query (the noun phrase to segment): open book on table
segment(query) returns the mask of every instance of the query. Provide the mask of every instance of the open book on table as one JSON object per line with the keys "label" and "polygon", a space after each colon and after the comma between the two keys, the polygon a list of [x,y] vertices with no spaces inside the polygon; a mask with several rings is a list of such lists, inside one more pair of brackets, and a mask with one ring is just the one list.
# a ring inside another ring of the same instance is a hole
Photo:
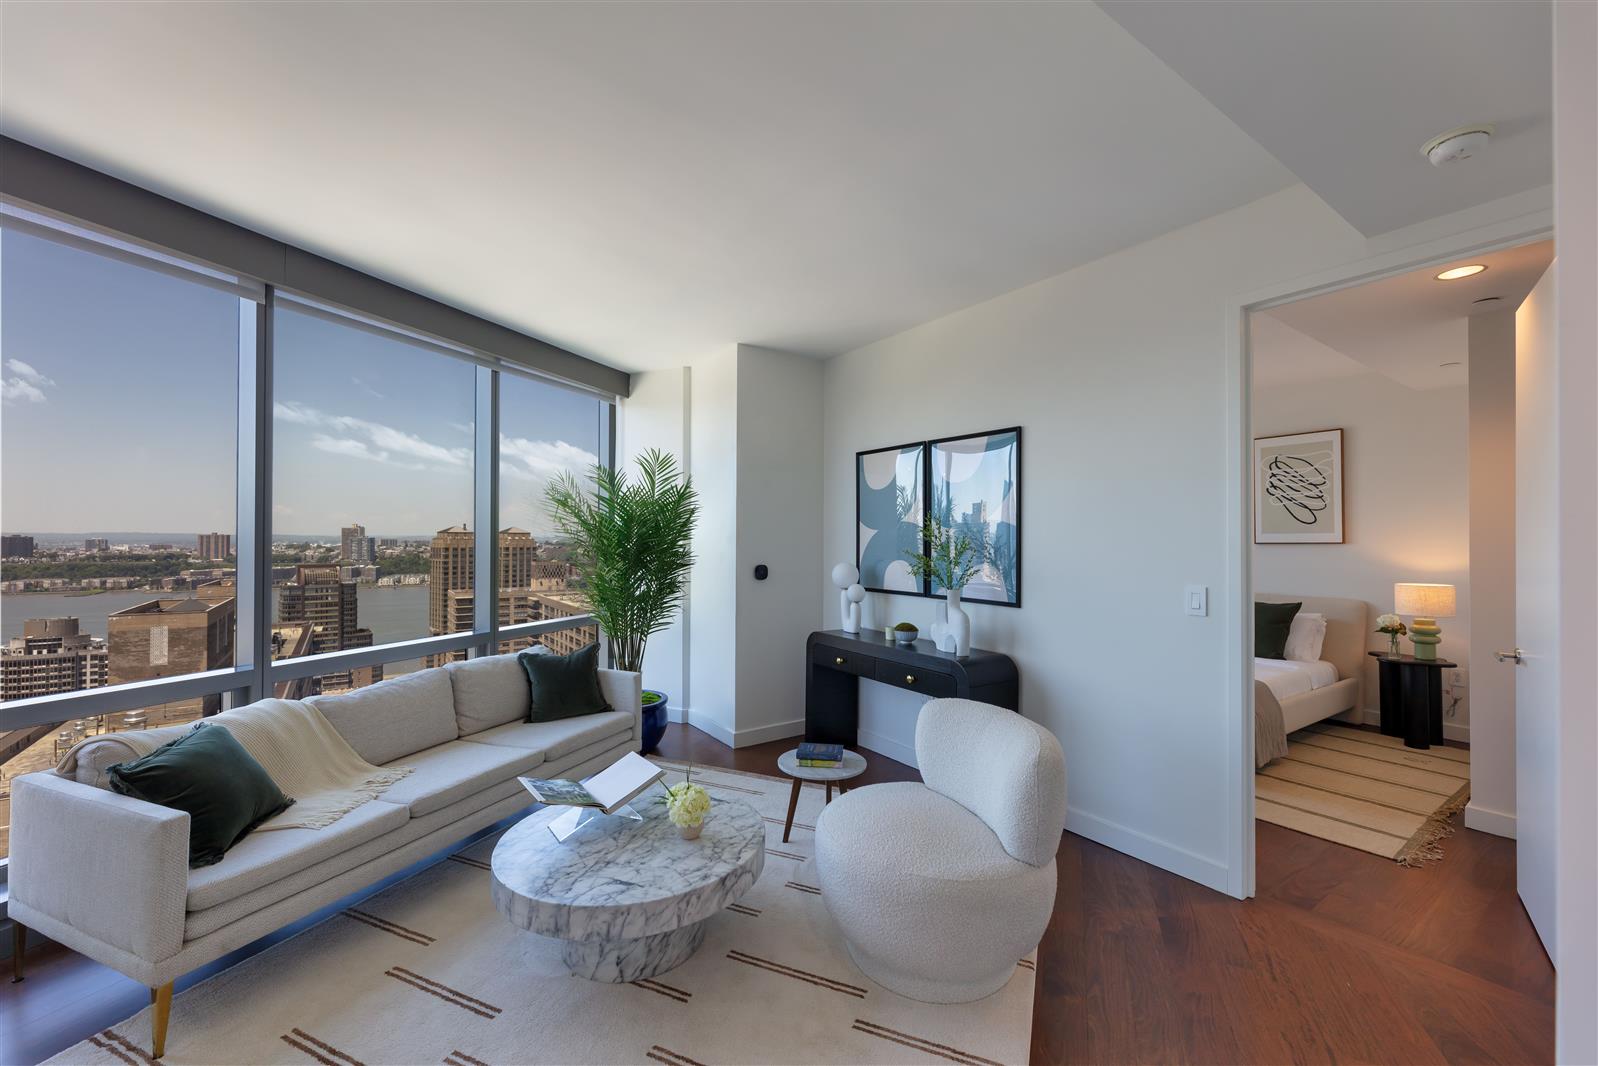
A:
{"label": "open book on table", "polygon": [[607,815],[613,814],[645,791],[649,786],[662,778],[666,771],[634,752],[630,752],[615,763],[600,772],[580,781],[562,779],[550,780],[522,777],[517,778],[537,800],[548,805],[596,808]]}

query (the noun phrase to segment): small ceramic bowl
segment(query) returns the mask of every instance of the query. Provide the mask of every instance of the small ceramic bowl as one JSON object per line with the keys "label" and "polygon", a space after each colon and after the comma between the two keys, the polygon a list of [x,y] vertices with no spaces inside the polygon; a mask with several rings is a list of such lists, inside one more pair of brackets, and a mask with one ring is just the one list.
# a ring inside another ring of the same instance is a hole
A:
{"label": "small ceramic bowl", "polygon": [[912,643],[919,637],[919,630],[915,628],[908,629],[894,629],[894,638],[898,643],[907,645]]}

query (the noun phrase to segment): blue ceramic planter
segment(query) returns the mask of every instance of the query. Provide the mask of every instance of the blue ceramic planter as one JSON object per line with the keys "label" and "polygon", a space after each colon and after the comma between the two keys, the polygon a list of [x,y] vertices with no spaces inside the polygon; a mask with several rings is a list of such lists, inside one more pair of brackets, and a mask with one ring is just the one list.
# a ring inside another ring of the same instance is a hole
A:
{"label": "blue ceramic planter", "polygon": [[655,751],[664,735],[668,720],[668,696],[655,690],[645,690],[646,695],[653,693],[661,698],[653,704],[646,704],[642,710],[642,739],[640,752],[647,755]]}

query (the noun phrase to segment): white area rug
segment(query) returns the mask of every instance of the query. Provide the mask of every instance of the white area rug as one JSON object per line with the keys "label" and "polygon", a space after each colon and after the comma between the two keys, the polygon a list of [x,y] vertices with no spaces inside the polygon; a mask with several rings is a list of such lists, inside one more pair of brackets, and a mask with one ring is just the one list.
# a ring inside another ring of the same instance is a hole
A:
{"label": "white area rug", "polygon": [[1442,858],[1442,841],[1454,832],[1450,819],[1466,806],[1470,796],[1469,753],[1440,745],[1424,750],[1407,748],[1402,739],[1325,721],[1291,734],[1287,756],[1263,767],[1256,774],[1256,818],[1416,867]]}
{"label": "white area rug", "polygon": [[[487,839],[180,994],[174,1000],[164,1063],[320,1063],[331,1066],[413,1063],[484,1066],[530,1063],[661,1063],[671,1066],[746,1063],[955,1063],[990,1066],[1028,1061],[1034,989],[1034,960],[1021,960],[1011,981],[994,996],[966,1005],[931,1005],[904,999],[874,984],[855,968],[819,894],[813,860],[813,828],[824,801],[820,785],[804,787],[790,844],[780,840],[791,781],[709,768],[694,775],[717,798],[743,798],[767,818],[767,858],[763,875],[734,908],[711,919],[705,944],[688,962],[656,979],[617,986],[572,977],[562,965],[560,943],[512,928],[491,904],[488,864],[497,836]],[[51,1062],[151,1066],[147,1010],[52,1058]]]}

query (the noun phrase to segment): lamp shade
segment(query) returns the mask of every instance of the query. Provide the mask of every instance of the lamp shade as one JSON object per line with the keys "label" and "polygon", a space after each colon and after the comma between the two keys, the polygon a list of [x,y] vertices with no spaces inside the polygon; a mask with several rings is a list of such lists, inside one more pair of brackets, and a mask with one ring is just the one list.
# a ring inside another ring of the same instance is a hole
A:
{"label": "lamp shade", "polygon": [[1450,618],[1454,616],[1456,605],[1456,589],[1452,584],[1396,583],[1394,587],[1394,610],[1396,614],[1428,618]]}

